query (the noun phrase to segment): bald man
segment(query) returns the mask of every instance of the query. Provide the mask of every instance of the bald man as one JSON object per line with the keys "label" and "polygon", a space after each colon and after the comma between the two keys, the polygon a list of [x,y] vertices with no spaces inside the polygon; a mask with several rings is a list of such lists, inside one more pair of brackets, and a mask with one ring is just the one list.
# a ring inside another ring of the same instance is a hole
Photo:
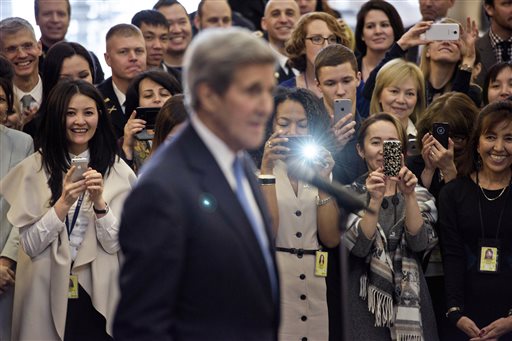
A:
{"label": "bald man", "polygon": [[232,11],[227,1],[221,0],[202,0],[198,6],[197,14],[194,19],[194,24],[199,32],[200,31],[209,28],[215,27],[220,28],[226,28],[232,26]]}

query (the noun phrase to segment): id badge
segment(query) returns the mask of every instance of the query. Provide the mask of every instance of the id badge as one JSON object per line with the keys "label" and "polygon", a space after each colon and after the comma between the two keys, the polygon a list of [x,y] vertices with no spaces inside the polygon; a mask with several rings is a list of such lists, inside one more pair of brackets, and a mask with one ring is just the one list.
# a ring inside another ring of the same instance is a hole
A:
{"label": "id badge", "polygon": [[71,299],[78,299],[78,277],[75,275],[70,275],[69,278],[69,283],[68,298]]}
{"label": "id badge", "polygon": [[499,273],[499,259],[501,250],[499,240],[479,240],[479,272],[486,273]]}
{"label": "id badge", "polygon": [[327,252],[323,251],[316,251],[315,270],[315,276],[322,277],[326,277],[327,275],[328,254]]}

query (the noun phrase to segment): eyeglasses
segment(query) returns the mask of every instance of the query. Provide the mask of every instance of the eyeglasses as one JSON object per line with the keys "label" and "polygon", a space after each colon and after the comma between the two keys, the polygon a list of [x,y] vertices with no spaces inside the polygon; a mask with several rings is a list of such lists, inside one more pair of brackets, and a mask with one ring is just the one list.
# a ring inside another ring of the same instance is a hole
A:
{"label": "eyeglasses", "polygon": [[329,45],[339,43],[339,39],[337,36],[333,35],[332,35],[328,37],[324,37],[320,35],[314,35],[316,36],[307,37],[304,39],[310,40],[313,44],[318,45],[322,45],[327,41]]}
{"label": "eyeglasses", "polygon": [[32,42],[28,42],[20,45],[18,45],[10,46],[4,49],[3,50],[5,54],[12,55],[16,54],[18,51],[20,49],[25,52],[29,52],[35,48],[36,44]]}

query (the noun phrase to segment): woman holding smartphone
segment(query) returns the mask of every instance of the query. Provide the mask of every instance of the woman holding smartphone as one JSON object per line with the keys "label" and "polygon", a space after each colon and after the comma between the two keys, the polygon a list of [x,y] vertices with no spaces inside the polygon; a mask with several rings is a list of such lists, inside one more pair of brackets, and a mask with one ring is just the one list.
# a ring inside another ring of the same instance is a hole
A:
{"label": "woman holding smartphone", "polygon": [[401,143],[401,149],[395,149],[392,159],[401,160],[406,149],[406,133],[402,125],[393,115],[383,113],[373,115],[364,121],[359,131],[357,148],[361,157],[365,159],[368,169],[368,173],[354,182],[350,187],[368,201],[368,206],[373,212],[361,212],[362,216],[350,214],[347,221],[348,230],[343,235],[342,242],[350,252],[349,261],[348,300],[351,310],[348,329],[352,340],[437,340],[437,329],[427,286],[416,253],[433,248],[438,240],[432,225],[437,220],[437,212],[432,195],[424,188],[417,185],[417,178],[409,169],[398,162],[390,165],[398,172],[396,176],[385,175],[388,160],[384,153],[387,145]]}
{"label": "woman holding smartphone", "polygon": [[[446,315],[458,333],[450,340],[512,340],[512,292],[509,287],[512,280],[512,231],[509,226],[512,219],[512,196],[510,185],[512,181],[512,103],[508,101],[496,101],[483,108],[479,115],[462,164],[459,170],[461,177],[445,185],[439,197],[440,223],[447,303]],[[489,249],[493,254],[489,260]]]}
{"label": "woman holding smartphone", "polygon": [[[135,180],[135,175],[127,165],[116,156],[116,142],[101,95],[92,84],[82,81],[62,81],[57,84],[51,92],[46,103],[46,113],[42,125],[41,148],[14,168],[0,183],[2,194],[10,204],[8,218],[15,228],[20,228],[20,251],[17,268],[15,290],[12,337],[17,340],[39,339],[52,340],[62,339],[79,340],[111,340],[113,316],[118,297],[117,281],[120,261],[119,257],[118,226],[123,203]],[[88,159],[88,168],[77,181],[72,181],[77,169],[72,160],[76,157]]]}
{"label": "woman holding smartphone", "polygon": [[[280,273],[281,295],[281,323],[279,333],[280,338],[284,340],[306,338],[312,340],[328,340],[329,335],[328,312],[326,291],[326,262],[327,254],[322,246],[333,247],[339,244],[338,219],[339,213],[335,198],[293,177],[290,173],[296,167],[309,167],[319,176],[329,181],[334,162],[332,156],[324,147],[318,146],[317,154],[308,159],[301,153],[307,142],[296,137],[312,136],[317,142],[323,141],[322,137],[329,127],[329,117],[323,110],[320,100],[312,93],[305,89],[283,89],[275,97],[275,112],[270,121],[272,132],[265,145],[260,174],[261,189],[266,198],[271,214],[276,240],[277,260]],[[298,143],[292,142],[294,138],[286,136],[294,136]],[[325,270],[319,274],[314,272]]]}

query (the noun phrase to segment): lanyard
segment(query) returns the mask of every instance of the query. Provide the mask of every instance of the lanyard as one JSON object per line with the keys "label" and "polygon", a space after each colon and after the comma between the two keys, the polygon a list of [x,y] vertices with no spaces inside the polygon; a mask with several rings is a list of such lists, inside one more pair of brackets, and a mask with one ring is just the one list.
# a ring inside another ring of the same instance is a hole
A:
{"label": "lanyard", "polygon": [[76,206],[71,223],[71,226],[69,223],[68,215],[66,215],[65,223],[68,234],[68,238],[70,238],[72,232],[75,226],[82,203],[83,202],[84,194],[82,193],[79,197]]}
{"label": "lanyard", "polygon": [[[498,221],[498,225],[496,233],[495,240],[499,239],[498,238],[501,227],[502,221],[502,216],[503,216],[510,192],[510,183],[509,183],[505,197],[504,203],[499,215]],[[482,236],[485,240],[485,233],[484,228],[483,217],[482,213],[481,196],[479,192],[478,194],[478,201],[479,215],[481,228]],[[476,173],[477,186],[480,187],[479,183],[478,170]],[[482,191],[484,190],[480,188],[478,188]],[[512,183],[512,179],[511,177],[511,181]]]}

